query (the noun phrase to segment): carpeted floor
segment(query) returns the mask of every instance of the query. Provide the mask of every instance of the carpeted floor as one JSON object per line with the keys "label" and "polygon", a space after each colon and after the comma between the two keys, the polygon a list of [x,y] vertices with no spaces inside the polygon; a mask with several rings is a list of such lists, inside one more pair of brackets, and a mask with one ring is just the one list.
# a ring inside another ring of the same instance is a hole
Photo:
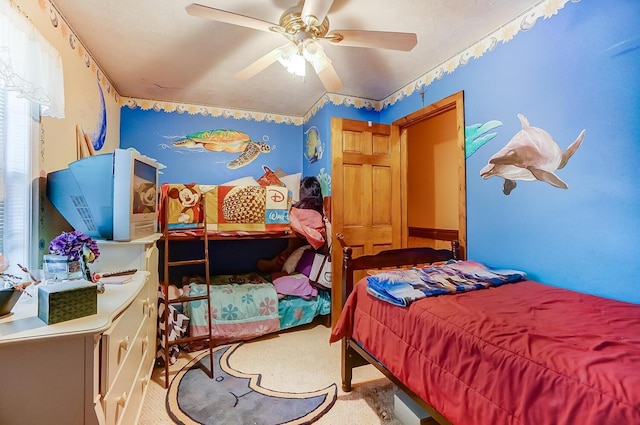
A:
{"label": "carpeted floor", "polygon": [[[266,336],[256,340],[246,342],[236,349],[229,360],[230,366],[239,371],[250,374],[261,374],[261,386],[276,391],[293,393],[315,391],[335,383],[338,388],[337,400],[330,410],[314,424],[323,425],[349,424],[358,425],[402,425],[393,414],[393,394],[396,387],[371,365],[354,370],[353,391],[345,394],[341,389],[340,366],[340,343],[328,344],[330,330],[322,325],[310,325],[296,330]],[[156,368],[142,410],[138,425],[169,425],[174,423],[166,411],[166,391],[163,387],[164,369]],[[171,366],[170,380],[198,353],[182,353],[177,363]],[[241,420],[232,425],[244,425]]]}

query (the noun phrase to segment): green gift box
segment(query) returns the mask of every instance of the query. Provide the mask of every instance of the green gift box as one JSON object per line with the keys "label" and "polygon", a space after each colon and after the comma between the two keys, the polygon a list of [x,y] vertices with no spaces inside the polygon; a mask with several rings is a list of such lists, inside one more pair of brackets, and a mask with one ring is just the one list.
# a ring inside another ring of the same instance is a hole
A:
{"label": "green gift box", "polygon": [[49,325],[69,320],[97,314],[97,286],[90,282],[83,280],[75,280],[47,285],[39,286],[38,291],[38,317]]}

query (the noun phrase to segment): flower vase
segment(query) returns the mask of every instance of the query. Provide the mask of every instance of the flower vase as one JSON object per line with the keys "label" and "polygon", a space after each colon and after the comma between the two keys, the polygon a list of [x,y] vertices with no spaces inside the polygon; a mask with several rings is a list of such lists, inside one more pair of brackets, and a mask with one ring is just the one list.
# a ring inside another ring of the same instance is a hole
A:
{"label": "flower vase", "polygon": [[83,269],[80,261],[78,260],[68,260],[67,263],[67,269],[68,273],[67,275],[67,279],[72,280],[78,279],[82,279],[83,277]]}

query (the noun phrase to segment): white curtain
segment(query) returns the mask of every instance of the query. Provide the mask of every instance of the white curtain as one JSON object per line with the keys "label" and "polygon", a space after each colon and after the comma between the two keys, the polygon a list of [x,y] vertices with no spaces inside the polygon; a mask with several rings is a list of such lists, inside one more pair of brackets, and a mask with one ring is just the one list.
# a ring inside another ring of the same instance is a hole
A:
{"label": "white curtain", "polygon": [[60,54],[35,28],[29,20],[12,7],[10,0],[0,0],[0,88],[10,91],[17,91],[20,96],[37,103],[40,107],[40,115],[57,118],[64,118],[64,86],[62,62]]}

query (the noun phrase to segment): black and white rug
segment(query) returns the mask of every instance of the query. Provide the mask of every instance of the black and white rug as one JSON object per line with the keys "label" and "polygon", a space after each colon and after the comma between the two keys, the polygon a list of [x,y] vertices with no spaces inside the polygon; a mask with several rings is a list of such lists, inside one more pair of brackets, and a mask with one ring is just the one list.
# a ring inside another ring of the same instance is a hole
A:
{"label": "black and white rug", "polygon": [[316,421],[334,405],[337,397],[337,384],[313,392],[297,393],[280,392],[261,387],[261,374],[248,374],[232,369],[229,364],[229,359],[232,354],[241,344],[218,346],[214,352],[214,379],[210,378],[208,370],[209,360],[207,351],[196,357],[179,372],[170,383],[167,393],[166,402],[167,411],[176,423],[187,425],[195,424],[208,425],[228,424],[241,425],[277,425],[281,424],[294,425],[310,424]]}

